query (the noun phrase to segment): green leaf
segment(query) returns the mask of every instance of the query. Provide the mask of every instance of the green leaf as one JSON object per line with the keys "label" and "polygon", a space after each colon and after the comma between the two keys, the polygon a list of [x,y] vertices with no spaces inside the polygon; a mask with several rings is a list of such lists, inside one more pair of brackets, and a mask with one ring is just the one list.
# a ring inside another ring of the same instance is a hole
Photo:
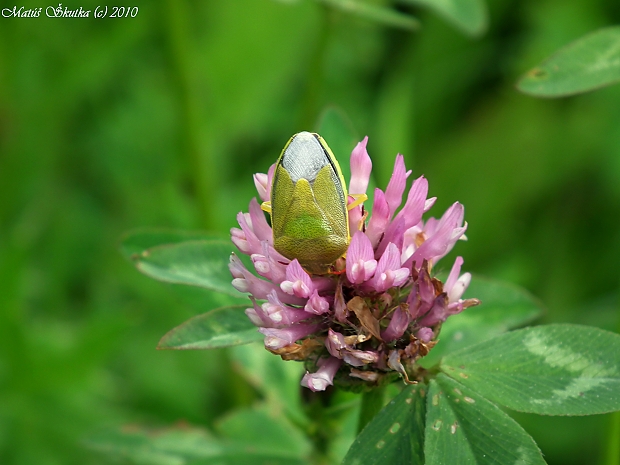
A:
{"label": "green leaf", "polygon": [[233,247],[230,241],[218,240],[205,241],[197,240],[156,246],[145,250],[141,253],[132,257],[136,267],[145,274],[157,280],[180,284],[192,285],[202,287],[236,297],[241,295],[231,286],[232,277],[228,268],[229,260]]}
{"label": "green leaf", "polygon": [[399,465],[424,464],[424,425],[426,397],[426,387],[422,384],[408,386],[375,416],[373,420],[368,423],[353,443],[343,462],[343,465],[384,464]]}
{"label": "green leaf", "polygon": [[620,409],[620,335],[592,327],[564,324],[558,324],[522,329],[505,334],[446,356],[440,366],[444,372],[493,401],[515,410],[533,413],[556,415],[578,415],[604,413]]}
{"label": "green leaf", "polygon": [[444,355],[491,338],[503,333],[510,329],[524,325],[539,317],[542,312],[541,303],[524,289],[505,282],[492,280],[474,275],[470,285],[463,298],[477,298],[481,300],[481,305],[464,310],[461,314],[452,316],[443,324],[439,337],[439,341],[427,357],[421,360],[421,365],[428,368],[436,364]]}
{"label": "green leaf", "polygon": [[[178,245],[180,249],[196,247],[184,244],[191,241],[206,242],[229,243],[228,239],[221,235],[202,232],[197,232],[150,228],[131,231],[124,235],[121,241],[120,250],[124,257],[134,263],[138,269],[157,279],[180,284],[179,286],[171,286],[174,292],[182,297],[184,301],[198,308],[200,313],[206,309],[239,304],[247,302],[247,296],[232,289],[230,284],[232,277],[229,272],[223,269],[223,264],[228,263],[229,255],[225,252],[232,247],[223,247],[219,269],[218,280],[211,279],[202,286],[187,286],[188,282],[178,276],[161,276],[159,270],[153,270],[148,260],[151,253],[155,252],[155,260],[161,253],[160,247],[173,247],[168,253],[173,252]],[[240,258],[246,266],[252,268],[251,263],[245,255],[241,254]],[[175,270],[176,273],[183,270]]]}
{"label": "green leaf", "polygon": [[337,9],[386,26],[410,30],[417,30],[420,24],[417,19],[409,15],[390,8],[365,2],[358,0],[318,0],[320,2]]}
{"label": "green leaf", "polygon": [[158,349],[194,350],[219,348],[245,344],[264,338],[243,312],[246,307],[240,305],[219,308],[194,317],[173,329],[163,336],[158,345]]}
{"label": "green leaf", "polygon": [[292,454],[268,450],[260,444],[250,444],[216,439],[205,430],[186,426],[163,429],[148,429],[137,426],[129,426],[120,431],[111,431],[99,434],[86,442],[90,447],[113,457],[123,459],[130,463],[144,465],[204,465],[216,463],[220,465],[244,465],[249,463],[260,465],[301,465],[305,463]]}
{"label": "green leaf", "polygon": [[543,97],[557,97],[571,95],[588,91],[612,84],[620,81],[620,26],[615,26],[598,30],[583,37],[571,43],[560,50],[522,77],[517,86],[520,91],[531,95]]}
{"label": "green leaf", "polygon": [[188,241],[201,240],[225,240],[226,238],[221,235],[197,231],[193,232],[189,231],[182,231],[159,228],[153,228],[151,229],[138,229],[130,231],[123,236],[121,240],[120,249],[124,257],[131,261],[146,250],[156,246],[179,243]]}
{"label": "green leaf", "polygon": [[541,465],[545,464],[540,451],[531,437],[511,418],[495,405],[468,388],[440,373],[435,380],[431,380],[428,398],[424,450],[427,465],[460,464],[516,464]]}
{"label": "green leaf", "polygon": [[427,7],[432,10],[465,33],[472,36],[480,36],[487,30],[488,24],[488,16],[485,2],[482,0],[406,0],[410,3]]}
{"label": "green leaf", "polygon": [[237,297],[217,292],[207,289],[201,287],[178,284],[172,284],[166,287],[174,296],[179,303],[191,310],[191,313],[184,315],[181,320],[176,321],[176,325],[190,316],[202,314],[213,309],[224,307],[239,305],[246,307],[250,304],[247,295],[239,293]]}

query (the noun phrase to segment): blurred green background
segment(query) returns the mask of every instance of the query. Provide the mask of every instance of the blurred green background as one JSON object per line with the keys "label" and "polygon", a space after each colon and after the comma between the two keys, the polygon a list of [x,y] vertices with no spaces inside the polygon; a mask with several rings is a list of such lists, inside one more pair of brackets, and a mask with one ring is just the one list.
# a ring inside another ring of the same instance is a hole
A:
{"label": "blurred green background", "polygon": [[[229,384],[240,382],[231,369],[226,352],[157,352],[156,341],[170,328],[212,307],[206,302],[140,275],[118,252],[117,243],[124,232],[137,227],[205,229],[226,234],[254,193],[252,172],[265,172],[293,132],[313,128],[323,108],[332,104],[346,114],[358,136],[369,135],[368,150],[376,166],[378,186],[385,186],[396,152],[402,152],[416,177],[424,173],[438,202],[432,211],[436,216],[457,199],[465,205],[469,241],[456,246],[468,270],[521,284],[541,299],[547,310],[544,322],[577,322],[613,330],[619,327],[618,297],[620,246],[620,85],[560,100],[536,99],[516,92],[514,85],[519,76],[563,45],[599,27],[620,23],[620,2],[599,0],[494,0],[489,3],[489,30],[479,38],[468,37],[432,12],[405,5],[398,8],[419,18],[423,27],[416,33],[382,26],[311,1],[237,0],[141,3],[136,18],[74,19],[0,17],[0,464],[95,464],[103,460],[83,446],[84,438],[99,430],[129,423],[164,425],[180,421],[207,426],[239,400],[230,394]],[[538,442],[549,464],[592,464],[601,462],[607,417],[559,418],[515,415]],[[98,3],[85,0],[67,7],[93,9]]]}

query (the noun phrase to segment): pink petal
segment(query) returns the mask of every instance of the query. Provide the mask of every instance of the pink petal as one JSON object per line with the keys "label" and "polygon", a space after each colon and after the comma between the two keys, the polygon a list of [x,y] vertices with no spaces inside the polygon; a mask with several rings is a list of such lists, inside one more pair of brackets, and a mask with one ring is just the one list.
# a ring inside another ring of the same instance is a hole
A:
{"label": "pink petal", "polygon": [[368,284],[377,292],[383,292],[391,287],[400,287],[409,277],[409,269],[400,267],[400,252],[394,243],[389,243],[385,251],[378,262],[374,276]]}
{"label": "pink petal", "polygon": [[400,254],[398,249],[394,243],[388,243],[385,251],[381,257],[378,263],[377,269],[377,273],[381,272],[385,272],[387,270],[392,270],[396,269],[400,267]]}
{"label": "pink petal", "polygon": [[368,186],[370,174],[372,169],[372,163],[366,149],[368,138],[367,135],[353,150],[350,157],[351,177],[349,185],[349,194],[365,194]]}
{"label": "pink petal", "polygon": [[355,367],[360,367],[368,364],[377,362],[379,358],[378,353],[373,351],[364,351],[352,349],[348,349],[344,354],[343,360],[348,364]]}
{"label": "pink petal", "polygon": [[303,305],[306,301],[297,297],[288,295],[282,292],[280,288],[271,282],[260,279],[247,270],[239,258],[235,254],[231,254],[229,268],[234,278],[232,282],[233,286],[240,292],[248,292],[257,299],[262,300],[266,300],[269,293],[275,290],[278,296],[282,301],[292,305]]}
{"label": "pink petal", "polygon": [[449,302],[454,302],[460,300],[464,293],[468,287],[471,281],[471,273],[464,273],[456,282],[448,294]]}
{"label": "pink petal", "polygon": [[425,236],[422,229],[420,226],[421,222],[417,225],[413,226],[405,231],[403,237],[403,243],[401,257],[401,263],[406,263],[407,261],[413,254],[420,244],[421,238]]}
{"label": "pink petal", "polygon": [[416,267],[420,267],[423,260],[427,260],[432,263],[435,263],[449,252],[457,241],[463,234],[466,228],[461,227],[463,221],[464,211],[463,206],[457,202],[448,209],[437,223],[433,224],[434,232],[428,235],[426,240],[414,253],[408,260],[406,264],[415,262]]}
{"label": "pink petal", "polygon": [[447,299],[445,295],[446,294],[442,294],[437,296],[431,308],[418,323],[421,326],[433,327],[435,325],[440,322],[443,322],[449,315],[447,308]]}
{"label": "pink petal", "polygon": [[473,298],[468,299],[459,299],[458,301],[450,303],[447,308],[447,315],[451,315],[459,313],[465,309],[470,307],[479,305],[481,303],[479,299]]}
{"label": "pink petal", "polygon": [[320,325],[299,323],[282,329],[270,328],[259,328],[260,332],[265,335],[264,345],[268,348],[274,350],[285,347],[316,332],[320,327]]}
{"label": "pink petal", "polygon": [[286,279],[286,267],[288,264],[288,260],[280,254],[266,241],[261,241],[262,250],[262,254],[252,254],[251,258],[255,266],[257,273],[273,282],[275,284],[279,284]]}
{"label": "pink petal", "polygon": [[266,241],[271,244],[273,244],[273,234],[272,229],[266,221],[265,215],[257,201],[254,197],[249,206],[249,210],[252,229],[256,236],[261,241]]}
{"label": "pink petal", "polygon": [[344,337],[341,333],[328,329],[328,335],[325,341],[325,345],[331,355],[336,358],[345,360],[343,361],[352,366],[359,367],[367,364],[376,362],[378,359],[378,354],[373,351],[363,351],[354,349],[351,345],[345,343]]}
{"label": "pink petal", "polygon": [[260,305],[256,301],[252,296],[250,298],[253,304],[253,308],[246,309],[245,314],[249,317],[253,324],[260,327],[271,327],[274,325],[269,318],[265,313]]}
{"label": "pink petal", "polygon": [[373,204],[372,213],[366,229],[366,234],[370,240],[371,244],[373,248],[377,246],[381,240],[389,224],[390,214],[390,209],[384,194],[379,188],[375,189],[375,194]]}
{"label": "pink petal", "polygon": [[299,308],[292,307],[288,306],[281,302],[277,296],[276,292],[271,292],[268,296],[268,302],[263,303],[261,307],[265,314],[273,325],[274,326],[291,325],[312,317],[312,315]]}
{"label": "pink petal", "polygon": [[449,294],[450,291],[456,282],[460,273],[461,267],[464,261],[462,257],[458,256],[455,261],[448,277],[443,288],[444,291]]}
{"label": "pink petal", "polygon": [[231,240],[235,246],[239,249],[239,251],[245,254],[251,254],[251,249],[250,245],[247,240],[245,234],[242,229],[235,228],[231,228],[230,231],[231,236]]}
{"label": "pink petal", "polygon": [[315,289],[315,287],[312,280],[306,271],[302,268],[297,259],[295,259],[286,267],[286,280],[280,284],[281,289],[288,294],[303,298],[309,298]]}
{"label": "pink petal", "polygon": [[434,336],[432,329],[428,327],[421,327],[416,334],[416,337],[422,341],[426,343],[430,342]]}
{"label": "pink petal", "polygon": [[268,258],[261,254],[252,254],[251,257],[255,269],[259,275],[271,280],[271,267]]}
{"label": "pink petal", "polygon": [[395,221],[400,218],[404,218],[405,222],[405,230],[420,222],[426,203],[426,198],[428,191],[428,181],[422,176],[414,181],[408,194],[407,200],[401,211],[399,211],[394,220]]}
{"label": "pink petal", "polygon": [[256,188],[260,199],[264,202],[269,201],[270,197],[268,194],[268,175],[263,173],[255,173],[253,177]]}
{"label": "pink petal", "polygon": [[453,228],[459,227],[463,224],[464,214],[464,209],[463,205],[456,201],[442,216],[437,227],[438,231],[446,227],[450,226]]}
{"label": "pink petal", "polygon": [[251,225],[251,217],[249,213],[238,213],[237,220],[245,236],[245,239],[248,245],[247,248],[248,252],[243,253],[249,254],[256,253],[260,253],[262,249],[259,238],[256,235]]}
{"label": "pink petal", "polygon": [[374,257],[374,252],[369,238],[362,231],[357,231],[354,235],[347,251],[346,268],[347,277],[351,283],[356,284],[362,283],[371,278],[375,271],[377,263]]}
{"label": "pink petal", "polygon": [[306,372],[301,381],[301,385],[310,389],[315,392],[318,391],[324,391],[328,385],[333,385],[333,379],[343,361],[335,358],[331,357],[326,359],[321,359],[318,363],[319,369],[314,373]]}
{"label": "pink petal", "polygon": [[237,254],[232,253],[229,260],[229,269],[234,279],[235,278],[244,278],[249,273],[241,261],[236,255]]}
{"label": "pink petal", "polygon": [[432,207],[435,203],[437,199],[437,197],[431,197],[433,198],[428,198],[425,203],[424,210],[424,212],[428,212]]}
{"label": "pink petal", "polygon": [[388,244],[391,243],[395,244],[397,248],[402,250],[404,238],[405,226],[405,219],[402,217],[396,219],[390,224],[385,233],[379,245],[376,249],[375,253],[375,257],[378,258],[382,256]]}
{"label": "pink petal", "polygon": [[388,326],[381,334],[381,336],[384,342],[390,342],[399,338],[403,335],[409,324],[410,320],[408,313],[399,306],[395,310]]}
{"label": "pink petal", "polygon": [[427,266],[422,265],[407,302],[409,306],[409,311],[412,318],[416,318],[426,314],[429,311],[433,304],[435,299],[435,289],[427,270]]}
{"label": "pink petal", "polygon": [[[352,208],[348,211],[348,215],[349,229],[352,232],[360,230],[363,225],[362,221],[363,215],[363,210],[361,205]],[[352,204],[355,200],[352,196],[348,196],[348,204]]]}
{"label": "pink petal", "polygon": [[[373,259],[363,263],[363,269],[360,270],[360,274],[364,277],[362,282],[368,281],[375,274],[377,265],[377,261]],[[355,269],[353,273],[355,274]]]}
{"label": "pink petal", "polygon": [[266,323],[264,322],[260,316],[259,316],[254,308],[246,308],[245,313],[254,325],[260,327],[265,326]]}
{"label": "pink petal", "polygon": [[334,357],[341,359],[343,358],[342,351],[347,348],[347,344],[345,342],[344,337],[341,333],[334,331],[330,328],[328,331],[328,335],[325,341],[325,345],[329,353]]}
{"label": "pink petal", "polygon": [[409,279],[410,275],[410,270],[407,268],[401,268],[392,271],[393,278],[392,279],[392,283],[390,287],[399,287],[405,284],[405,282]]}
{"label": "pink petal", "polygon": [[317,290],[315,289],[304,308],[306,312],[318,315],[323,314],[329,312],[329,302],[323,297],[319,296]]}
{"label": "pink petal", "polygon": [[400,287],[408,280],[409,276],[409,270],[405,268],[401,268],[396,270],[387,270],[383,273],[381,275],[377,282],[376,287],[377,292],[381,292],[385,291],[390,288],[395,287]]}
{"label": "pink petal", "polygon": [[429,237],[435,234],[440,224],[439,219],[432,217],[431,216],[423,225],[423,229],[426,236],[427,237]]}
{"label": "pink petal", "polygon": [[406,181],[411,172],[406,170],[404,161],[404,157],[400,154],[398,154],[395,161],[393,172],[385,192],[385,197],[389,206],[389,210],[392,215],[395,212],[402,202],[402,198],[406,185]]}

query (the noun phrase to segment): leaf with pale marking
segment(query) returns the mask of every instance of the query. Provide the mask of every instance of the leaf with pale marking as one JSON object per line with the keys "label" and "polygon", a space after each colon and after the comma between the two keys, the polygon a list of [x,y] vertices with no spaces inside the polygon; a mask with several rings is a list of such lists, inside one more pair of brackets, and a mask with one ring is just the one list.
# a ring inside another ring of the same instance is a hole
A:
{"label": "leaf with pale marking", "polygon": [[541,465],[545,464],[540,451],[531,437],[516,422],[500,409],[477,393],[440,373],[437,378],[431,381],[427,402],[427,409],[424,452],[427,465],[477,465],[516,464]]}
{"label": "leaf with pale marking", "polygon": [[516,330],[446,356],[441,363],[441,370],[492,401],[518,411],[554,415],[579,415],[605,413],[620,409],[620,335],[592,327],[564,324],[556,324]]}
{"label": "leaf with pale marking", "polygon": [[158,345],[158,349],[196,350],[226,347],[244,344],[261,340],[262,336],[244,313],[246,306],[231,306],[219,308],[193,318],[171,330],[163,336]]}
{"label": "leaf with pale marking", "polygon": [[424,464],[424,453],[422,449],[424,442],[424,426],[426,395],[426,386],[422,384],[408,386],[375,416],[365,427],[353,443],[343,462],[343,465],[384,464],[399,465]]}
{"label": "leaf with pale marking", "polygon": [[571,95],[592,90],[615,83],[620,82],[620,25],[601,29],[585,36],[569,44],[544,61],[521,78],[517,85],[518,89],[525,93],[541,97],[558,97]]}
{"label": "leaf with pale marking", "polygon": [[452,316],[443,324],[439,335],[439,341],[429,354],[420,361],[421,366],[428,368],[436,364],[444,355],[491,338],[517,327],[530,323],[542,313],[541,303],[524,289],[509,283],[494,280],[474,275],[470,284],[463,298],[478,298],[482,302],[479,306],[468,308],[460,314]]}

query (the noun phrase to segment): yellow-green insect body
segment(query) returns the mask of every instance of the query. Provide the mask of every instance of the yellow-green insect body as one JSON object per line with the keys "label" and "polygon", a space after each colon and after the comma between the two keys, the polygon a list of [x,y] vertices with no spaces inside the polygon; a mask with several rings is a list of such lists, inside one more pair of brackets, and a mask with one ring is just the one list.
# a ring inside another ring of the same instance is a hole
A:
{"label": "yellow-green insect body", "polygon": [[297,259],[302,266],[312,273],[325,273],[336,260],[345,254],[350,241],[346,184],[337,161],[324,139],[317,134],[306,132],[302,132],[293,136],[284,148],[277,162],[271,188],[271,202],[263,204],[263,209],[270,212],[272,221],[274,248],[288,259]]}

